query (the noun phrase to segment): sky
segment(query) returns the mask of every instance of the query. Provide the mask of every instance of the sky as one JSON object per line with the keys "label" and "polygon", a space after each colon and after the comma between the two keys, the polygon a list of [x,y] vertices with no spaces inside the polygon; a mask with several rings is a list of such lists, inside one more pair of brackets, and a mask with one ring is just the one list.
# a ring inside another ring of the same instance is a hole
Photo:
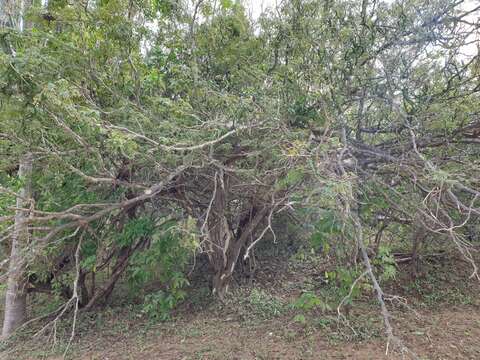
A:
{"label": "sky", "polygon": [[247,8],[251,11],[251,14],[254,19],[258,18],[264,9],[268,7],[274,7],[277,1],[275,0],[244,0]]}
{"label": "sky", "polygon": [[[274,8],[281,0],[243,0],[246,7],[249,11],[253,19],[257,19],[263,11],[265,9],[269,7]],[[472,43],[462,48],[463,56],[467,57],[475,56],[477,53],[477,44]],[[469,11],[480,5],[480,0],[467,0],[463,3],[462,7],[464,10]],[[466,17],[466,21],[473,22],[479,21],[480,14],[480,10],[473,13]],[[480,41],[480,34],[477,34],[474,39],[472,36],[469,41],[476,40],[478,44]],[[393,0],[383,0],[389,3],[393,2]]]}

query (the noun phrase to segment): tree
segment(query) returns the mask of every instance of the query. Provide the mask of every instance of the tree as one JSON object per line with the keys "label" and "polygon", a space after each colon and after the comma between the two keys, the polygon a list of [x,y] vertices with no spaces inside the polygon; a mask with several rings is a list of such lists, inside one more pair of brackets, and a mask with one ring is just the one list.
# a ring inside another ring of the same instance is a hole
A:
{"label": "tree", "polygon": [[[26,262],[25,252],[29,241],[29,233],[27,220],[29,216],[29,208],[33,207],[32,181],[33,167],[33,154],[27,150],[22,156],[19,162],[18,169],[18,177],[23,183],[22,188],[16,196],[16,206],[13,229],[11,236],[11,251],[9,259],[8,276],[5,299],[5,308],[2,335],[2,337],[7,337],[26,321],[27,313]],[[31,1],[25,1],[7,1],[3,3],[0,12],[0,27],[9,28],[7,27],[17,28],[20,32],[24,30],[25,26],[25,14],[31,5]],[[4,49],[12,56],[15,56],[14,51],[11,46]]]}
{"label": "tree", "polygon": [[33,205],[32,201],[32,174],[33,158],[31,153],[26,153],[19,164],[18,176],[23,183],[22,187],[17,196],[16,207],[16,212],[11,242],[11,252],[9,261],[7,286],[6,291],[4,320],[3,324],[2,337],[7,337],[26,320],[27,315],[26,302],[27,293],[26,284],[26,275],[25,271],[26,259],[24,252],[27,248],[29,237],[27,221],[29,214],[28,210]]}

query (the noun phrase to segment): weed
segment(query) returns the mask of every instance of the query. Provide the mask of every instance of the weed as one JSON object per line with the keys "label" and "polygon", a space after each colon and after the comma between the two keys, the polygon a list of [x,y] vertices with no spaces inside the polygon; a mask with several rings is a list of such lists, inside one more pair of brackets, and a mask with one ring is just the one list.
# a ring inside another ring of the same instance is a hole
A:
{"label": "weed", "polygon": [[265,319],[269,319],[280,315],[285,312],[285,307],[284,303],[277,298],[260,289],[253,289],[247,299],[247,304],[253,311],[257,315]]}

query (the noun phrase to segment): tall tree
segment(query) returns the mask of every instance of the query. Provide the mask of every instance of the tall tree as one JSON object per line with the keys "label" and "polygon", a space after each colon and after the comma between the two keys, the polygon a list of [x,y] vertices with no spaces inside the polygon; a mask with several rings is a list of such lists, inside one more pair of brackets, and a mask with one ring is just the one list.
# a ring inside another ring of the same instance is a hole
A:
{"label": "tall tree", "polygon": [[[25,267],[26,263],[24,253],[26,250],[29,236],[27,220],[29,215],[25,208],[29,207],[32,200],[32,178],[33,156],[31,152],[26,152],[19,161],[18,172],[18,176],[23,183],[22,187],[16,196],[16,210],[14,220],[13,231],[11,237],[11,251],[9,261],[7,287],[5,298],[5,309],[2,333],[2,337],[7,337],[25,321],[27,313],[27,296]],[[9,27],[21,32],[25,29],[25,14],[32,4],[32,0],[7,0],[0,6],[0,27]],[[10,46],[5,48],[7,53],[13,56],[15,55]]]}
{"label": "tall tree", "polygon": [[27,294],[26,289],[25,266],[25,260],[24,253],[29,237],[27,220],[29,216],[26,210],[31,206],[32,194],[32,169],[33,157],[31,153],[27,153],[23,157],[20,162],[18,173],[19,177],[23,183],[22,187],[17,196],[16,203],[16,211],[14,223],[14,228],[11,240],[11,251],[8,272],[8,276],[2,337],[7,337],[17,328],[24,323],[26,316],[26,302]]}

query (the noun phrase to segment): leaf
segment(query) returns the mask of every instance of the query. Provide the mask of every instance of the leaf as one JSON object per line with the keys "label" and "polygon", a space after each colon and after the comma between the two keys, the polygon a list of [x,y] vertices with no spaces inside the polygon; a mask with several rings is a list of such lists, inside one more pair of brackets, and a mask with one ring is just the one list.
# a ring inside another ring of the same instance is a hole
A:
{"label": "leaf", "polygon": [[221,2],[220,2],[223,9],[227,10],[233,7],[233,1],[231,0],[221,0]]}
{"label": "leaf", "polygon": [[301,314],[297,314],[293,319],[293,321],[301,324],[305,324],[306,323],[306,319],[305,315]]}

